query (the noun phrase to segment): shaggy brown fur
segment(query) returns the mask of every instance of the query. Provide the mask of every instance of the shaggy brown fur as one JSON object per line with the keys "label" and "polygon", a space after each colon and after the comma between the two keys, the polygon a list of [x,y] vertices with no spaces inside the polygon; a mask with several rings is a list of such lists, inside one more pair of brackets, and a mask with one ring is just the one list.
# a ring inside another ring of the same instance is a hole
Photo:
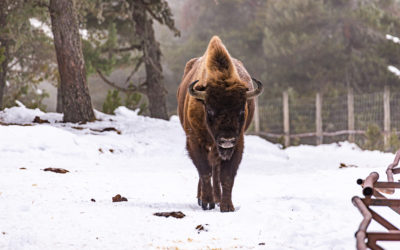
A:
{"label": "shaggy brown fur", "polygon": [[[227,50],[219,38],[214,36],[211,40],[205,53],[202,57],[191,59],[186,65],[182,81],[177,93],[179,118],[187,136],[187,149],[191,158],[199,173],[198,194],[198,200],[203,209],[213,209],[216,203],[220,203],[221,212],[234,211],[231,196],[235,176],[242,157],[244,142],[243,133],[250,125],[254,111],[254,99],[246,99],[246,92],[253,89],[251,78],[241,62],[231,57]],[[205,100],[199,100],[188,94],[189,85],[196,80],[199,80],[193,88],[198,91],[205,91],[206,95]]]}

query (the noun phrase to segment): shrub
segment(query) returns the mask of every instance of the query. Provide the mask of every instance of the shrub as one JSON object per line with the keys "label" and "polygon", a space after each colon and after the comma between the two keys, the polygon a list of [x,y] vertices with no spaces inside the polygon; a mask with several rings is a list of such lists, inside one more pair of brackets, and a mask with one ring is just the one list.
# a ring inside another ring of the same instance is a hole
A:
{"label": "shrub", "polygon": [[371,150],[383,150],[384,147],[383,142],[383,135],[381,131],[379,126],[375,124],[370,124],[367,129],[366,134],[366,140],[363,146],[364,149]]}

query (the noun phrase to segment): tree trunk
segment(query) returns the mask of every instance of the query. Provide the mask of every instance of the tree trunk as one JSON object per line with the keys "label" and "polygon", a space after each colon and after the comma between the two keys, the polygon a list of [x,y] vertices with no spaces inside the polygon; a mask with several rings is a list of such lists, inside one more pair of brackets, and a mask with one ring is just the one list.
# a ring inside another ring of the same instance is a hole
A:
{"label": "tree trunk", "polygon": [[61,77],[57,76],[57,95],[56,112],[59,113],[63,113],[62,96],[61,87],[61,83],[60,78]]}
{"label": "tree trunk", "polygon": [[132,3],[132,17],[135,24],[135,29],[136,35],[142,39],[142,44],[146,74],[146,92],[149,102],[150,115],[155,118],[168,119],[168,115],[166,105],[166,90],[162,82],[163,76],[162,77],[161,54],[159,43],[156,41],[154,32],[152,19],[148,18],[145,10],[143,4]]}
{"label": "tree trunk", "polygon": [[2,32],[1,28],[5,27],[7,23],[7,5],[6,1],[0,1],[0,61],[1,65],[0,72],[0,110],[4,109],[3,108],[3,101],[4,91],[6,84],[7,78],[7,74],[9,58],[9,41],[4,37],[2,37],[3,32]]}
{"label": "tree trunk", "polygon": [[50,0],[50,6],[49,8],[51,17],[52,29],[61,83],[62,107],[64,115],[64,122],[82,122],[93,121],[95,118],[86,81],[86,72],[83,58],[81,42],[79,32],[77,15],[74,8],[74,4],[73,0]]}
{"label": "tree trunk", "polygon": [[9,57],[9,48],[8,41],[1,39],[0,40],[0,58],[2,58],[2,60],[0,72],[0,110],[3,110],[3,99],[5,87],[6,86],[8,65]]}

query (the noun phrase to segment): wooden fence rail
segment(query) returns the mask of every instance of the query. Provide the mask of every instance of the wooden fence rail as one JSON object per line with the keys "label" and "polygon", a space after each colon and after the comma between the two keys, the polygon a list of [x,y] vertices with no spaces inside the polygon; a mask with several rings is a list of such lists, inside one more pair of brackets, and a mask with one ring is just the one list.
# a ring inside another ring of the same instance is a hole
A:
{"label": "wooden fence rail", "polygon": [[[366,131],[360,130],[340,130],[342,131],[326,132],[322,132],[322,136],[326,136],[328,137],[333,136],[346,135],[353,135],[357,134],[361,135],[365,135]],[[253,133],[251,132],[247,134],[254,135],[258,135],[271,138],[282,138],[287,136],[286,134],[279,134],[271,133],[260,131],[259,133],[255,132]],[[317,132],[307,132],[309,133],[305,133],[291,134],[289,136],[291,138],[297,138],[314,137],[318,135]],[[400,132],[397,133],[400,134]]]}

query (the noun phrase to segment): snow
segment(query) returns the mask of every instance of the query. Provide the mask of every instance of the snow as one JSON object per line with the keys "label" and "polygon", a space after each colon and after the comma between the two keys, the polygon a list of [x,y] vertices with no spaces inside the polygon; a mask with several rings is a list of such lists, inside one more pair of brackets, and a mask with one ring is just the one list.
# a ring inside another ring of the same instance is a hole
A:
{"label": "snow", "polygon": [[[400,70],[394,66],[390,65],[388,66],[388,70],[397,76],[400,77]],[[386,35],[386,39],[393,41],[395,43],[400,44],[400,38],[398,38],[398,37],[387,34]]]}
{"label": "snow", "polygon": [[[46,36],[52,39],[54,38],[51,29],[51,27],[45,23],[35,18],[31,18],[29,19],[31,26],[32,26],[37,29],[39,29],[43,31]],[[88,31],[85,29],[79,29],[79,32],[82,38],[83,39],[87,40],[88,38]]]}
{"label": "snow", "polygon": [[[246,136],[244,156],[237,175],[233,192],[233,202],[237,210],[232,213],[220,213],[218,208],[210,211],[204,211],[197,205],[196,192],[198,179],[196,170],[185,151],[185,136],[175,115],[168,121],[144,117],[124,107],[117,108],[115,116],[96,112],[97,121],[89,124],[77,124],[61,123],[62,115],[19,107],[13,107],[0,113],[0,122],[25,125],[0,126],[0,249],[155,249],[159,248],[200,249],[223,248],[266,249],[355,249],[354,234],[363,218],[350,201],[355,194],[361,196],[361,189],[356,183],[356,178],[365,178],[371,171],[377,171],[385,180],[385,170],[394,158],[393,154],[374,151],[363,151],[354,144],[346,142],[317,146],[302,145],[283,149],[256,136]],[[153,212],[181,211],[187,216],[181,219],[156,217]],[[47,167],[63,168],[70,171],[67,175],[41,171]],[[398,216],[381,208],[385,216],[398,226]],[[128,202],[112,203],[111,198],[117,194],[127,197]],[[31,124],[36,115],[50,124]],[[98,132],[106,127],[113,127],[121,132]],[[385,231],[378,224],[371,223],[370,230]],[[207,231],[196,231],[195,226],[203,224]],[[358,168],[339,168],[341,162]],[[383,244],[396,250],[396,245]]]}
{"label": "snow", "polygon": [[390,65],[389,67],[388,65],[388,70],[399,77],[400,77],[400,70],[399,69],[395,67]]}
{"label": "snow", "polygon": [[395,36],[389,35],[391,34],[386,34],[386,39],[393,41],[395,43],[399,43],[400,45],[400,38],[399,38]]}
{"label": "snow", "polygon": [[53,39],[53,34],[50,27],[45,23],[35,18],[31,18],[29,19],[31,26],[32,26],[37,29],[39,29],[43,31],[46,36],[52,39]]}

